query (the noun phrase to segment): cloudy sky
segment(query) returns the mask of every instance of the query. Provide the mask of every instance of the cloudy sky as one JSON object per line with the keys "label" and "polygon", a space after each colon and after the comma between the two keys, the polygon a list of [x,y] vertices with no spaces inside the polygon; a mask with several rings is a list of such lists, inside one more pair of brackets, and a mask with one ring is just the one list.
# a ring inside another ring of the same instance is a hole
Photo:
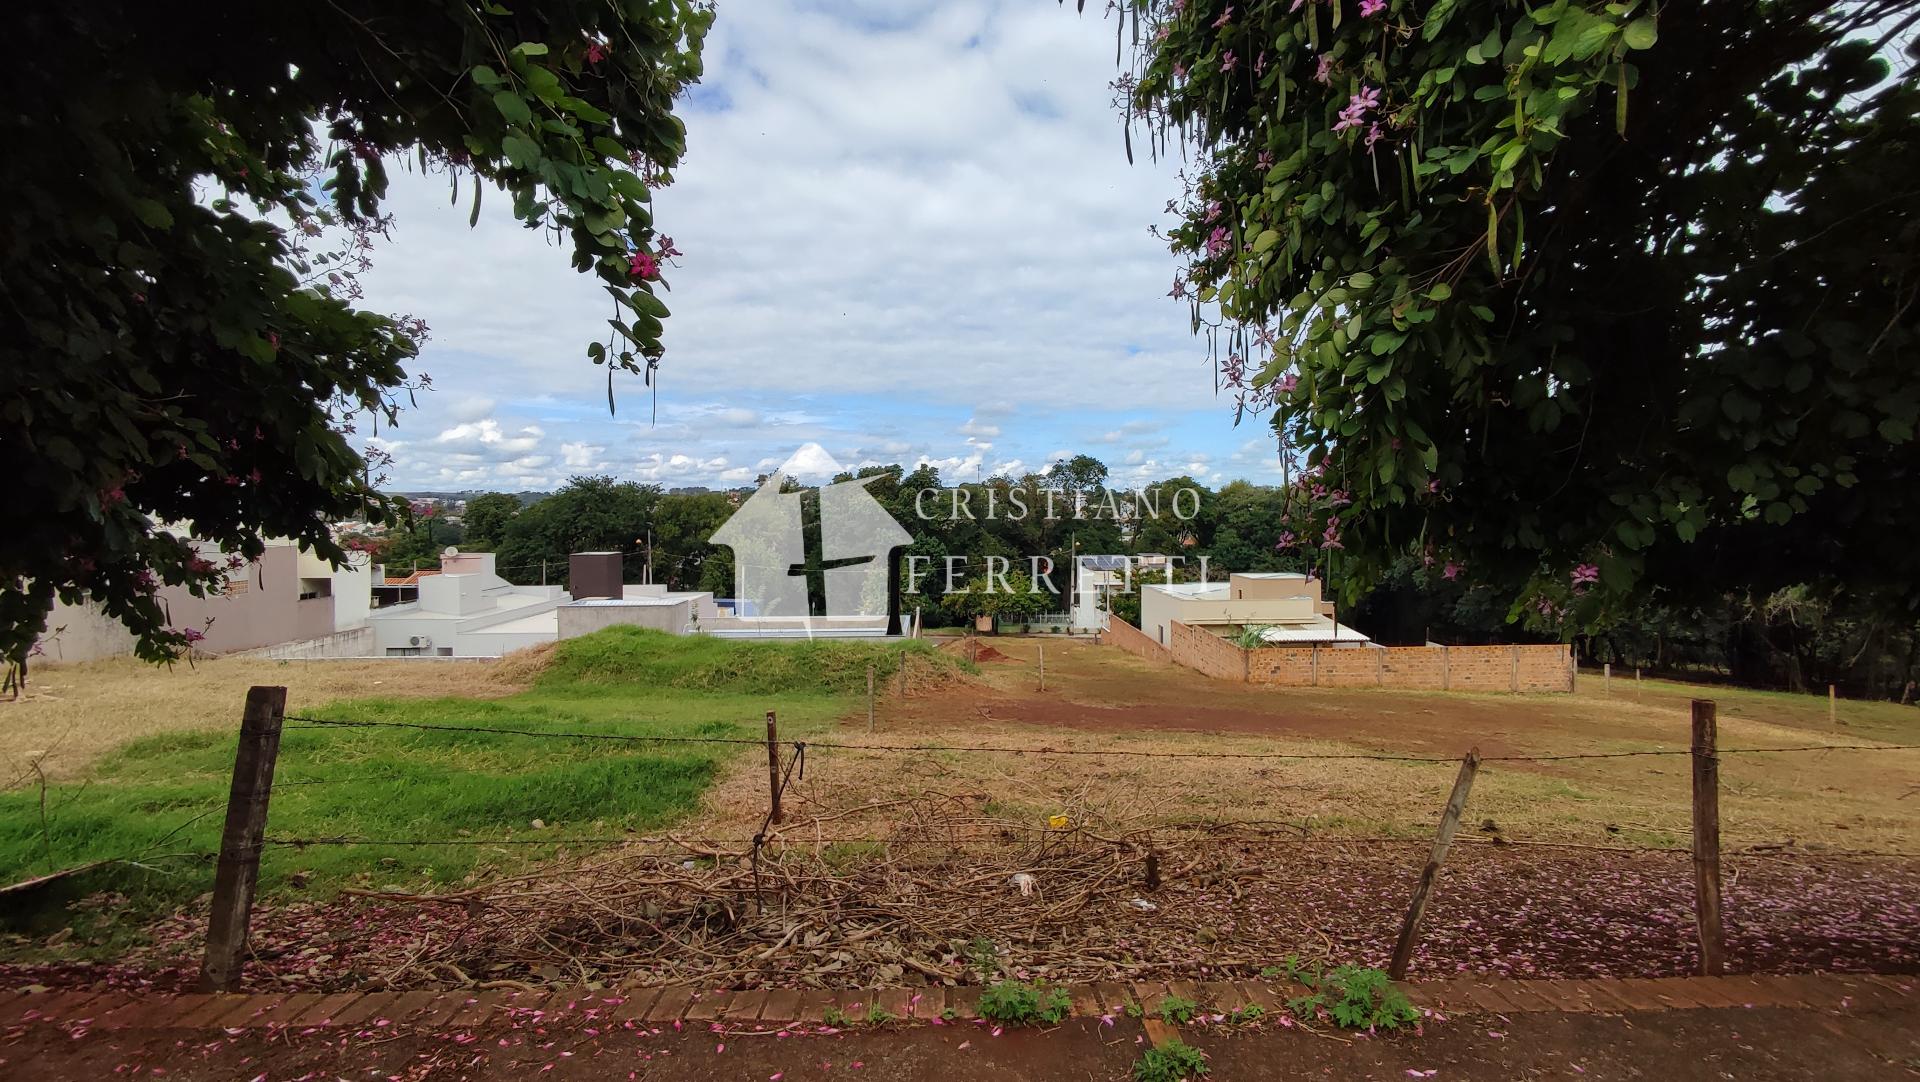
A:
{"label": "cloudy sky", "polygon": [[656,223],[686,253],[667,274],[672,290],[657,408],[637,376],[617,381],[618,414],[608,415],[604,374],[583,356],[586,342],[604,335],[608,298],[545,234],[520,228],[497,192],[470,230],[466,194],[451,207],[444,178],[396,173],[391,202],[399,226],[366,281],[369,305],[426,317],[433,335],[420,363],[436,387],[384,437],[396,488],[551,489],[573,473],[603,473],[670,486],[744,484],[812,441],[846,464],[934,462],[948,482],[1040,469],[1067,453],[1093,453],[1126,482],[1186,472],[1210,482],[1274,477],[1272,439],[1258,419],[1236,427],[1181,303],[1167,296],[1176,264],[1148,231],[1178,188],[1177,163],[1127,163],[1108,84],[1115,74],[1112,25],[1043,0],[729,0],[706,44],[706,79],[682,105],[690,149],[673,186],[656,195]]}

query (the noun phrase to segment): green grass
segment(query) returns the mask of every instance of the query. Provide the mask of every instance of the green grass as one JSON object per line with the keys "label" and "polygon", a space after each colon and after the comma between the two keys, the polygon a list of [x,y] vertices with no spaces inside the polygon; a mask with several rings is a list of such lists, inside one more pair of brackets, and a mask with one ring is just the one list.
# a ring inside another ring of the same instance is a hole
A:
{"label": "green grass", "polygon": [[[314,727],[290,720],[283,734],[269,816],[270,838],[533,839],[537,845],[338,846],[268,849],[260,879],[265,894],[330,894],[343,886],[432,888],[486,867],[511,868],[559,851],[567,837],[609,837],[678,823],[693,810],[728,758],[759,749],[721,745],[650,745],[587,739],[544,739],[498,733]],[[319,718],[621,735],[763,738],[765,711],[777,710],[783,742],[816,733],[860,703],[869,662],[883,675],[896,672],[904,651],[922,655],[914,665],[953,666],[924,644],[851,641],[749,642],[617,628],[559,644],[552,664],[528,691],[505,699],[349,700],[311,712]],[[125,890],[141,910],[189,899],[211,885],[211,863],[185,855],[216,851],[235,750],[234,732],[173,733],[135,741],[106,756],[83,780],[48,788],[44,826],[36,787],[0,793],[0,881],[9,882],[99,860],[122,861],[42,892],[43,904],[14,910],[30,929],[78,892],[103,889]],[[697,822],[680,828],[698,836]]]}

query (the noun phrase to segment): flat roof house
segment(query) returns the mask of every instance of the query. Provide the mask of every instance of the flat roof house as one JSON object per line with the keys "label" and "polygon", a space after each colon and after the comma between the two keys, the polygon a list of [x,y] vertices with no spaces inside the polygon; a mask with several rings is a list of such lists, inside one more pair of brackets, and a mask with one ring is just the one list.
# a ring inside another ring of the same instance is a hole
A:
{"label": "flat roof house", "polygon": [[1172,622],[1201,627],[1223,634],[1238,634],[1243,628],[1258,627],[1265,642],[1275,644],[1362,646],[1370,641],[1367,636],[1334,620],[1334,606],[1322,598],[1320,580],[1296,573],[1232,573],[1227,582],[1156,584],[1141,585],[1141,631],[1162,645],[1170,643]]}
{"label": "flat roof house", "polygon": [[516,586],[496,574],[494,553],[460,553],[451,549],[442,559],[440,574],[417,577],[417,600],[373,609],[367,621],[374,631],[374,656],[498,656],[513,650],[556,640],[559,622],[554,610],[569,599],[560,586]]}

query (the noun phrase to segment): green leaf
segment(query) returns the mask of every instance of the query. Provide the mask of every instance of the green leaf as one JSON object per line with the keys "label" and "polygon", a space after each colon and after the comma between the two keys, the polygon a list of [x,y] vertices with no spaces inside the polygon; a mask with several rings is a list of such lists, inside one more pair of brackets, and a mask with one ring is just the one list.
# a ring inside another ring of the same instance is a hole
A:
{"label": "green leaf", "polygon": [[493,100],[500,114],[511,123],[523,125],[531,123],[532,113],[526,101],[516,93],[508,90],[503,90],[493,94]]}
{"label": "green leaf", "polygon": [[525,56],[540,56],[549,54],[549,48],[545,43],[529,41],[520,43],[513,48],[512,52]]}
{"label": "green leaf", "polygon": [[534,170],[542,158],[542,152],[538,144],[523,136],[515,133],[506,136],[502,142],[502,152],[514,167],[523,170]]}
{"label": "green leaf", "polygon": [[1452,288],[1447,282],[1438,282],[1426,293],[1427,299],[1438,302],[1448,300],[1452,295]]}
{"label": "green leaf", "polygon": [[1280,235],[1275,229],[1266,229],[1257,236],[1252,247],[1253,252],[1257,254],[1262,253],[1273,247],[1280,239]]}
{"label": "green leaf", "polygon": [[1623,36],[1625,43],[1630,49],[1643,50],[1651,48],[1658,39],[1657,20],[1653,15],[1639,17],[1629,23],[1625,29]]}
{"label": "green leaf", "polygon": [[502,83],[502,77],[493,69],[486,65],[478,65],[471,69],[470,74],[475,83],[482,86],[496,86]]}
{"label": "green leaf", "polygon": [[175,220],[166,207],[154,200],[142,198],[134,201],[132,209],[141,222],[151,228],[161,229],[170,228]]}
{"label": "green leaf", "polygon": [[1357,272],[1348,278],[1349,285],[1355,289],[1362,290],[1370,289],[1375,284],[1375,277],[1369,272]]}

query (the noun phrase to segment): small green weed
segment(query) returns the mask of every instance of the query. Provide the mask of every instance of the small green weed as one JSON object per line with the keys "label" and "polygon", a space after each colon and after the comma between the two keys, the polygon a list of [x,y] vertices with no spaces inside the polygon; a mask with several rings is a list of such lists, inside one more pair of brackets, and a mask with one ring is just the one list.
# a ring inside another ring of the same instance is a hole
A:
{"label": "small green weed", "polygon": [[1290,1012],[1302,1020],[1311,1020],[1324,1011],[1338,1027],[1357,1029],[1393,1029],[1416,1020],[1419,1013],[1382,970],[1343,964],[1303,982],[1316,989],[1312,994],[1290,999],[1287,1005]]}
{"label": "small green weed", "polygon": [[1200,1008],[1197,1002],[1174,995],[1167,995],[1159,1002],[1158,1013],[1161,1019],[1176,1025],[1184,1025],[1192,1021]]}
{"label": "small green weed", "polygon": [[968,956],[970,964],[979,975],[983,983],[992,982],[997,975],[999,970],[996,948],[992,941],[984,937],[978,937],[973,940],[968,949]]}
{"label": "small green weed", "polygon": [[1133,1019],[1139,1019],[1143,1017],[1145,1012],[1139,1003],[1129,1000],[1123,1004],[1123,1011],[1128,1018]]}
{"label": "small green weed", "polygon": [[822,1011],[822,1020],[825,1025],[837,1028],[844,1028],[852,1024],[851,1018],[837,1005],[829,1005]]}
{"label": "small green weed", "polygon": [[1048,985],[1044,982],[1000,981],[984,989],[979,1002],[979,1010],[982,1017],[1015,1025],[1057,1024],[1067,1016],[1072,1004],[1065,989]]}
{"label": "small green weed", "polygon": [[1133,1066],[1133,1076],[1136,1082],[1181,1082],[1210,1073],[1204,1056],[1199,1050],[1175,1039],[1164,1046],[1149,1048]]}
{"label": "small green weed", "polygon": [[1239,1025],[1256,1023],[1263,1018],[1265,1011],[1262,1007],[1256,1004],[1248,1004],[1229,1013],[1228,1020],[1230,1024]]}
{"label": "small green weed", "polygon": [[865,1020],[870,1025],[882,1025],[896,1020],[896,1016],[887,1011],[878,1004],[874,1004],[869,1008]]}

